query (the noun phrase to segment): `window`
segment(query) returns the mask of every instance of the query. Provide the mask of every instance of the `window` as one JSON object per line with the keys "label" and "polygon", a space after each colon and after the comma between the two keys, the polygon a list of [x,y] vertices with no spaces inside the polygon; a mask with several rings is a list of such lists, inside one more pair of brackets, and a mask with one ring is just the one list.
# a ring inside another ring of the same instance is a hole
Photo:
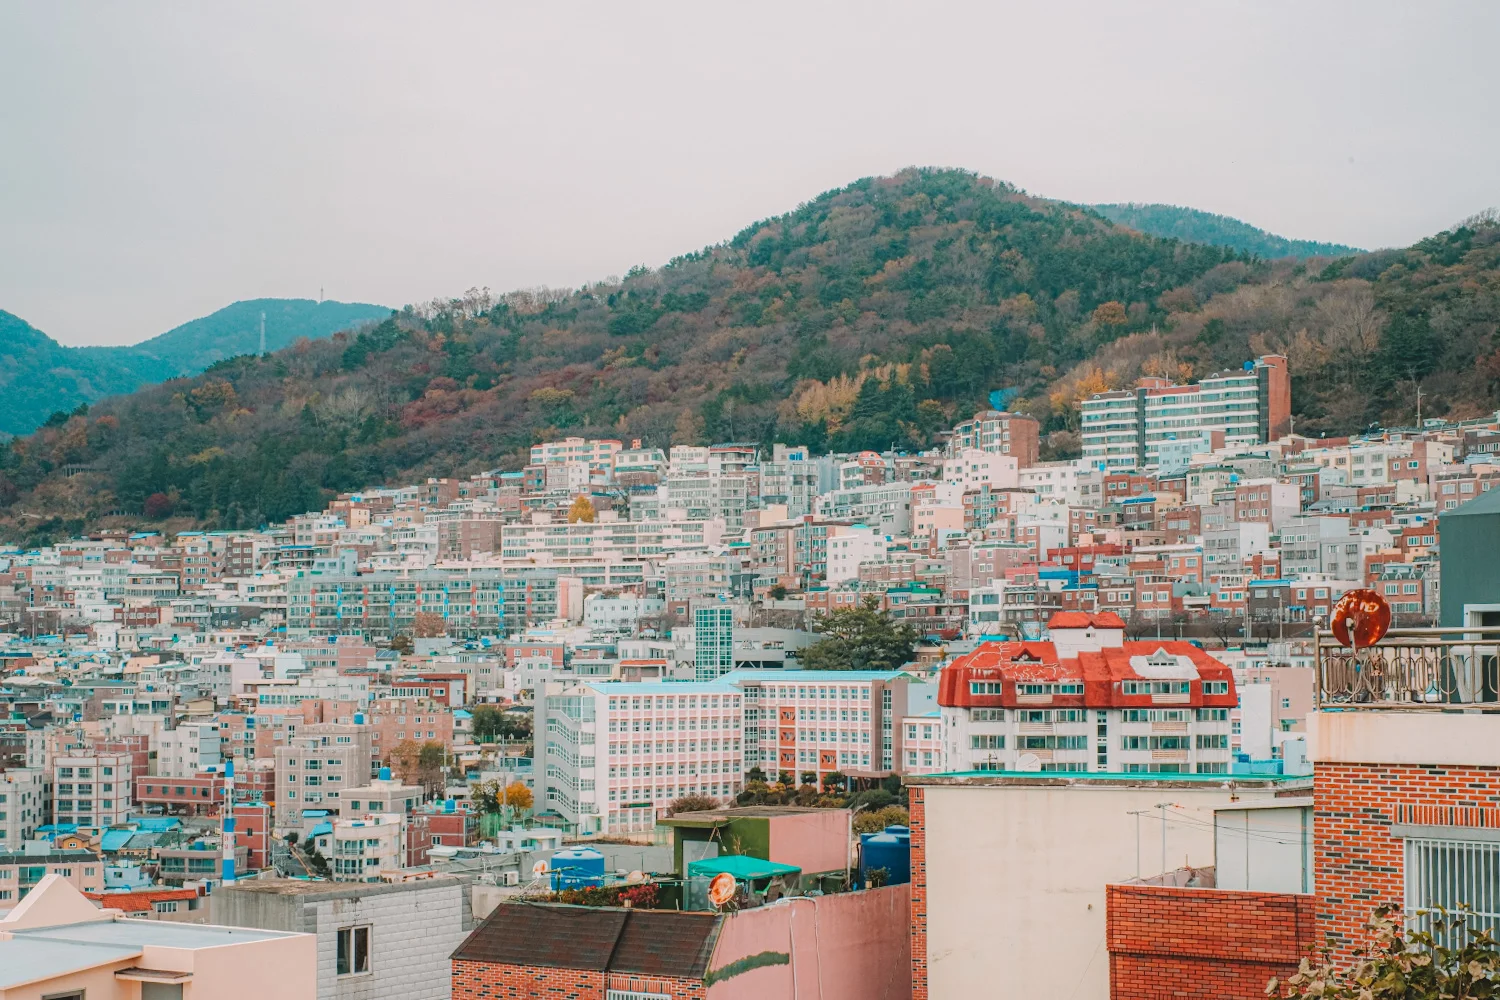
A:
{"label": "window", "polygon": [[364,926],[340,929],[337,934],[336,974],[340,976],[364,974],[370,972],[370,927]]}
{"label": "window", "polygon": [[1202,681],[1203,693],[1206,695],[1227,695],[1228,691],[1228,681]]}
{"label": "window", "polygon": [[988,682],[970,681],[970,691],[971,695],[999,695],[1003,693],[1003,684],[1000,682]]}
{"label": "window", "polygon": [[1465,904],[1473,910],[1465,929],[1474,931],[1487,930],[1494,932],[1500,925],[1500,843],[1471,841],[1410,838],[1405,842],[1405,904],[1408,920],[1421,924],[1431,917],[1418,912],[1439,907],[1455,910]]}
{"label": "window", "polygon": [[986,749],[1004,749],[1005,739],[1004,735],[971,735],[971,749],[981,750]]}
{"label": "window", "polygon": [[1005,709],[970,709],[970,715],[971,721],[976,722],[1005,721]]}

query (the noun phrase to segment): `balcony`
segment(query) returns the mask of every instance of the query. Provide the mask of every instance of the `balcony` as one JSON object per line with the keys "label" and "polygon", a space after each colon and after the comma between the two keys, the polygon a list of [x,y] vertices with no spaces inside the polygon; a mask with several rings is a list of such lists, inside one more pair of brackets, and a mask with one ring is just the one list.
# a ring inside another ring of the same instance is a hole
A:
{"label": "balcony", "polygon": [[1339,645],[1330,632],[1316,632],[1317,701],[1319,709],[1390,709],[1450,711],[1462,709],[1500,712],[1500,627],[1392,629],[1379,643],[1356,652]]}

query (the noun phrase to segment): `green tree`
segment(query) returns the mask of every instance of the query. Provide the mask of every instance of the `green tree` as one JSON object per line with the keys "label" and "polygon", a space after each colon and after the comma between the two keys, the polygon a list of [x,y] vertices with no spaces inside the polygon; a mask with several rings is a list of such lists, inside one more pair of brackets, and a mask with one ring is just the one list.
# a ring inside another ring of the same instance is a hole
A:
{"label": "green tree", "polygon": [[874,598],[868,598],[860,607],[837,610],[818,617],[814,624],[814,630],[826,637],[803,651],[802,665],[808,669],[847,670],[897,670],[911,660],[919,634],[915,627],[907,623],[895,623],[887,613],[879,611]]}
{"label": "green tree", "polygon": [[479,705],[472,710],[472,725],[474,738],[479,742],[486,743],[504,740],[523,740],[530,739],[532,732],[532,724],[530,715],[503,711],[494,705]]}
{"label": "green tree", "polygon": [[1298,970],[1283,983],[1273,978],[1266,989],[1266,995],[1327,1000],[1462,1000],[1500,997],[1500,949],[1490,931],[1468,927],[1469,913],[1450,914],[1443,910],[1422,913],[1415,927],[1407,927],[1389,907],[1380,907],[1367,927],[1368,943],[1357,952],[1353,966],[1332,964],[1325,948],[1318,964],[1304,958]]}

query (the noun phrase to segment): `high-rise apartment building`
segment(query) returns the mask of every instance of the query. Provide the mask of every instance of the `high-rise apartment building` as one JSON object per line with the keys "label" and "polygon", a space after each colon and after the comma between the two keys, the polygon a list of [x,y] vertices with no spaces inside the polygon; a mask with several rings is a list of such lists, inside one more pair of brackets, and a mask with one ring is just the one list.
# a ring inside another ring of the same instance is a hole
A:
{"label": "high-rise apartment building", "polygon": [[693,608],[696,677],[697,681],[712,681],[733,669],[734,619],[734,609],[729,604],[715,604]]}
{"label": "high-rise apartment building", "polygon": [[971,450],[1011,456],[1017,459],[1020,468],[1024,469],[1035,465],[1039,459],[1039,423],[1034,418],[1017,414],[986,409],[975,414],[973,418],[956,425],[948,448],[954,453]]}
{"label": "high-rise apartment building", "polygon": [[1218,373],[1191,385],[1174,386],[1161,379],[1145,379],[1135,388],[1095,394],[1081,403],[1081,431],[1085,466],[1113,471],[1159,468],[1164,448],[1179,440],[1207,438],[1228,447],[1258,444],[1278,439],[1290,431],[1290,380],[1286,357],[1269,354],[1246,364],[1242,370]]}
{"label": "high-rise apartment building", "polygon": [[687,795],[703,795],[722,800],[731,799],[742,789],[742,692],[726,682],[587,682],[551,681],[537,700],[537,811],[551,810],[546,822],[576,833],[644,833],[654,831],[657,820],[674,799]]}

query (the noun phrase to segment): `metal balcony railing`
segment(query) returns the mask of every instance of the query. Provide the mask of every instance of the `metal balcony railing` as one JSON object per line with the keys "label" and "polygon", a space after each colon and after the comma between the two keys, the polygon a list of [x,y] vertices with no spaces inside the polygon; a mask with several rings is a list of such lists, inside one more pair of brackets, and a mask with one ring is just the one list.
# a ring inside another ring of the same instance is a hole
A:
{"label": "metal balcony railing", "polygon": [[1319,708],[1452,710],[1469,709],[1500,711],[1500,627],[1392,629],[1378,644],[1355,651],[1341,646],[1329,631],[1319,631],[1315,634],[1317,675],[1316,695]]}

